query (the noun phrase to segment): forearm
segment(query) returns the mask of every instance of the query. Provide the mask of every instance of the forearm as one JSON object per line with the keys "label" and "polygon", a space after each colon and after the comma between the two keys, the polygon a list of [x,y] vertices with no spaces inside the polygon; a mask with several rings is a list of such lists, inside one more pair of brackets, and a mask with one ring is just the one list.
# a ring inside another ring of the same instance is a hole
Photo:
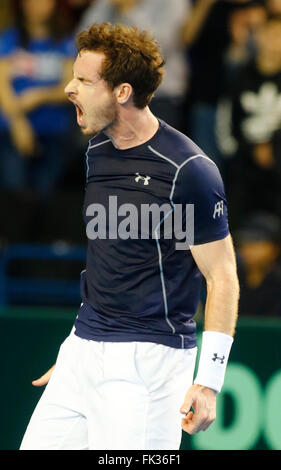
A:
{"label": "forearm", "polygon": [[6,89],[7,93],[0,93],[0,102],[1,110],[3,114],[7,120],[9,122],[14,119],[24,117],[24,113],[21,108],[19,104],[19,102],[16,96],[9,92],[11,91]]}
{"label": "forearm", "polygon": [[234,334],[238,311],[239,291],[239,283],[238,279],[235,253],[231,236],[229,235],[224,239],[201,245],[191,247],[191,251],[197,265],[206,280],[207,290],[207,296],[205,308],[205,313],[204,330],[215,331],[227,334],[231,336]]}
{"label": "forearm", "polygon": [[64,88],[65,84],[60,84],[55,86],[34,88],[27,90],[20,95],[16,95],[9,81],[3,78],[0,78],[0,103],[2,111],[8,121],[17,118],[22,118],[29,112],[44,104],[53,103],[59,103],[66,102],[66,96],[64,92]]}
{"label": "forearm", "polygon": [[11,84],[10,74],[10,62],[2,60],[0,62],[0,102],[1,110],[5,117],[9,120],[23,115],[19,102],[18,97],[15,92]]}
{"label": "forearm", "polygon": [[239,286],[235,268],[230,269],[223,269],[224,276],[215,275],[213,279],[207,282],[207,298],[205,310],[205,320],[198,371],[194,383],[199,384],[219,392],[223,385],[226,368],[233,341],[238,312]]}
{"label": "forearm", "polygon": [[201,345],[200,356],[197,372],[193,385],[188,389],[180,412],[185,415],[182,421],[182,428],[191,435],[202,430],[205,431],[215,419],[216,415],[216,394],[220,392],[222,388],[229,356],[232,345],[237,316],[239,291],[239,287],[235,267],[228,272],[224,269],[225,276],[214,275],[207,283],[207,300],[205,310],[205,322]]}
{"label": "forearm", "polygon": [[70,80],[72,76],[72,68],[73,64],[72,60],[66,60],[64,64],[64,69],[63,76],[61,80],[57,85],[34,88],[28,90],[23,93],[20,97],[20,106],[23,112],[26,113],[30,112],[40,106],[48,104],[59,104],[66,103],[67,99],[66,95],[64,91],[67,84]]}
{"label": "forearm", "polygon": [[205,319],[199,365],[195,383],[212,389],[216,391],[220,391],[223,384],[226,367],[233,340],[237,318],[239,294],[239,287],[236,264],[235,254],[231,236],[229,235],[223,239],[209,243],[192,247],[191,250],[194,258],[207,283],[207,298],[205,308]]}
{"label": "forearm", "polygon": [[59,84],[59,85],[47,87],[43,87],[39,89],[38,90],[38,106],[40,105],[52,103],[59,103],[67,101],[67,100],[66,96],[64,92],[65,84]]}
{"label": "forearm", "polygon": [[26,114],[41,106],[48,104],[60,104],[66,102],[66,96],[64,92],[64,86],[60,84],[60,85],[49,87],[42,87],[29,90],[23,93],[19,98],[20,102],[20,109]]}
{"label": "forearm", "polygon": [[207,280],[207,298],[205,308],[205,313],[204,330],[221,332],[231,336],[234,336],[238,313],[239,288],[239,284],[236,272],[234,268],[230,268],[229,270],[225,269],[221,274],[211,279]]}

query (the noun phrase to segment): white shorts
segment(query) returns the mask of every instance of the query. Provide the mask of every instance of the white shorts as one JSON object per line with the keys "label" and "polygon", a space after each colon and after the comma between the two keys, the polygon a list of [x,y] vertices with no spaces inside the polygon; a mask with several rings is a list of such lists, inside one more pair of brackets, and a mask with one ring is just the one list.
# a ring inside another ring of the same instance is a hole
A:
{"label": "white shorts", "polygon": [[20,449],[25,450],[133,450],[161,449],[172,450],[179,449],[182,436],[180,407],[188,389],[192,385],[197,348],[183,350],[147,342],[130,342],[126,343],[100,342],[78,338],[72,332],[61,345],[54,371],[35,409],[23,439]]}

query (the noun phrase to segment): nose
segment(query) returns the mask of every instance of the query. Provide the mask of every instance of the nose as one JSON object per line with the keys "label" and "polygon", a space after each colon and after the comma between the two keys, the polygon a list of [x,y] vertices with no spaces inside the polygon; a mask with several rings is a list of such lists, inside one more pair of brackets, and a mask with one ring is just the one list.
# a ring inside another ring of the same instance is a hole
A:
{"label": "nose", "polygon": [[72,79],[66,86],[64,90],[65,93],[69,96],[70,96],[77,93],[77,88],[75,84],[75,79]]}

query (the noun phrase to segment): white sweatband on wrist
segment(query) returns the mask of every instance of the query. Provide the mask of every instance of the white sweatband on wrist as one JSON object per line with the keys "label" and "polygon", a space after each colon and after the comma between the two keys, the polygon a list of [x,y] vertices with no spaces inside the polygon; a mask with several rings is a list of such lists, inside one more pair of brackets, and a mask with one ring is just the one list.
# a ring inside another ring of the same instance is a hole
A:
{"label": "white sweatband on wrist", "polygon": [[220,392],[223,385],[228,359],[233,341],[233,337],[220,332],[210,331],[204,331],[202,335],[202,342],[198,369],[194,384],[199,384],[215,390],[216,392]]}

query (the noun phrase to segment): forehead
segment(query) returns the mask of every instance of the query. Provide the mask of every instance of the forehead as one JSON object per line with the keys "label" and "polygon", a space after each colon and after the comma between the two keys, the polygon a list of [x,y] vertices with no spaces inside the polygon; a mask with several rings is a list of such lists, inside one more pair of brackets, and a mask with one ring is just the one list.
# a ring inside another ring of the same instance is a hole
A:
{"label": "forehead", "polygon": [[92,51],[81,51],[77,56],[74,65],[74,73],[79,74],[86,76],[90,79],[96,77],[99,72],[101,71],[102,63],[105,57],[104,53],[100,52]]}

